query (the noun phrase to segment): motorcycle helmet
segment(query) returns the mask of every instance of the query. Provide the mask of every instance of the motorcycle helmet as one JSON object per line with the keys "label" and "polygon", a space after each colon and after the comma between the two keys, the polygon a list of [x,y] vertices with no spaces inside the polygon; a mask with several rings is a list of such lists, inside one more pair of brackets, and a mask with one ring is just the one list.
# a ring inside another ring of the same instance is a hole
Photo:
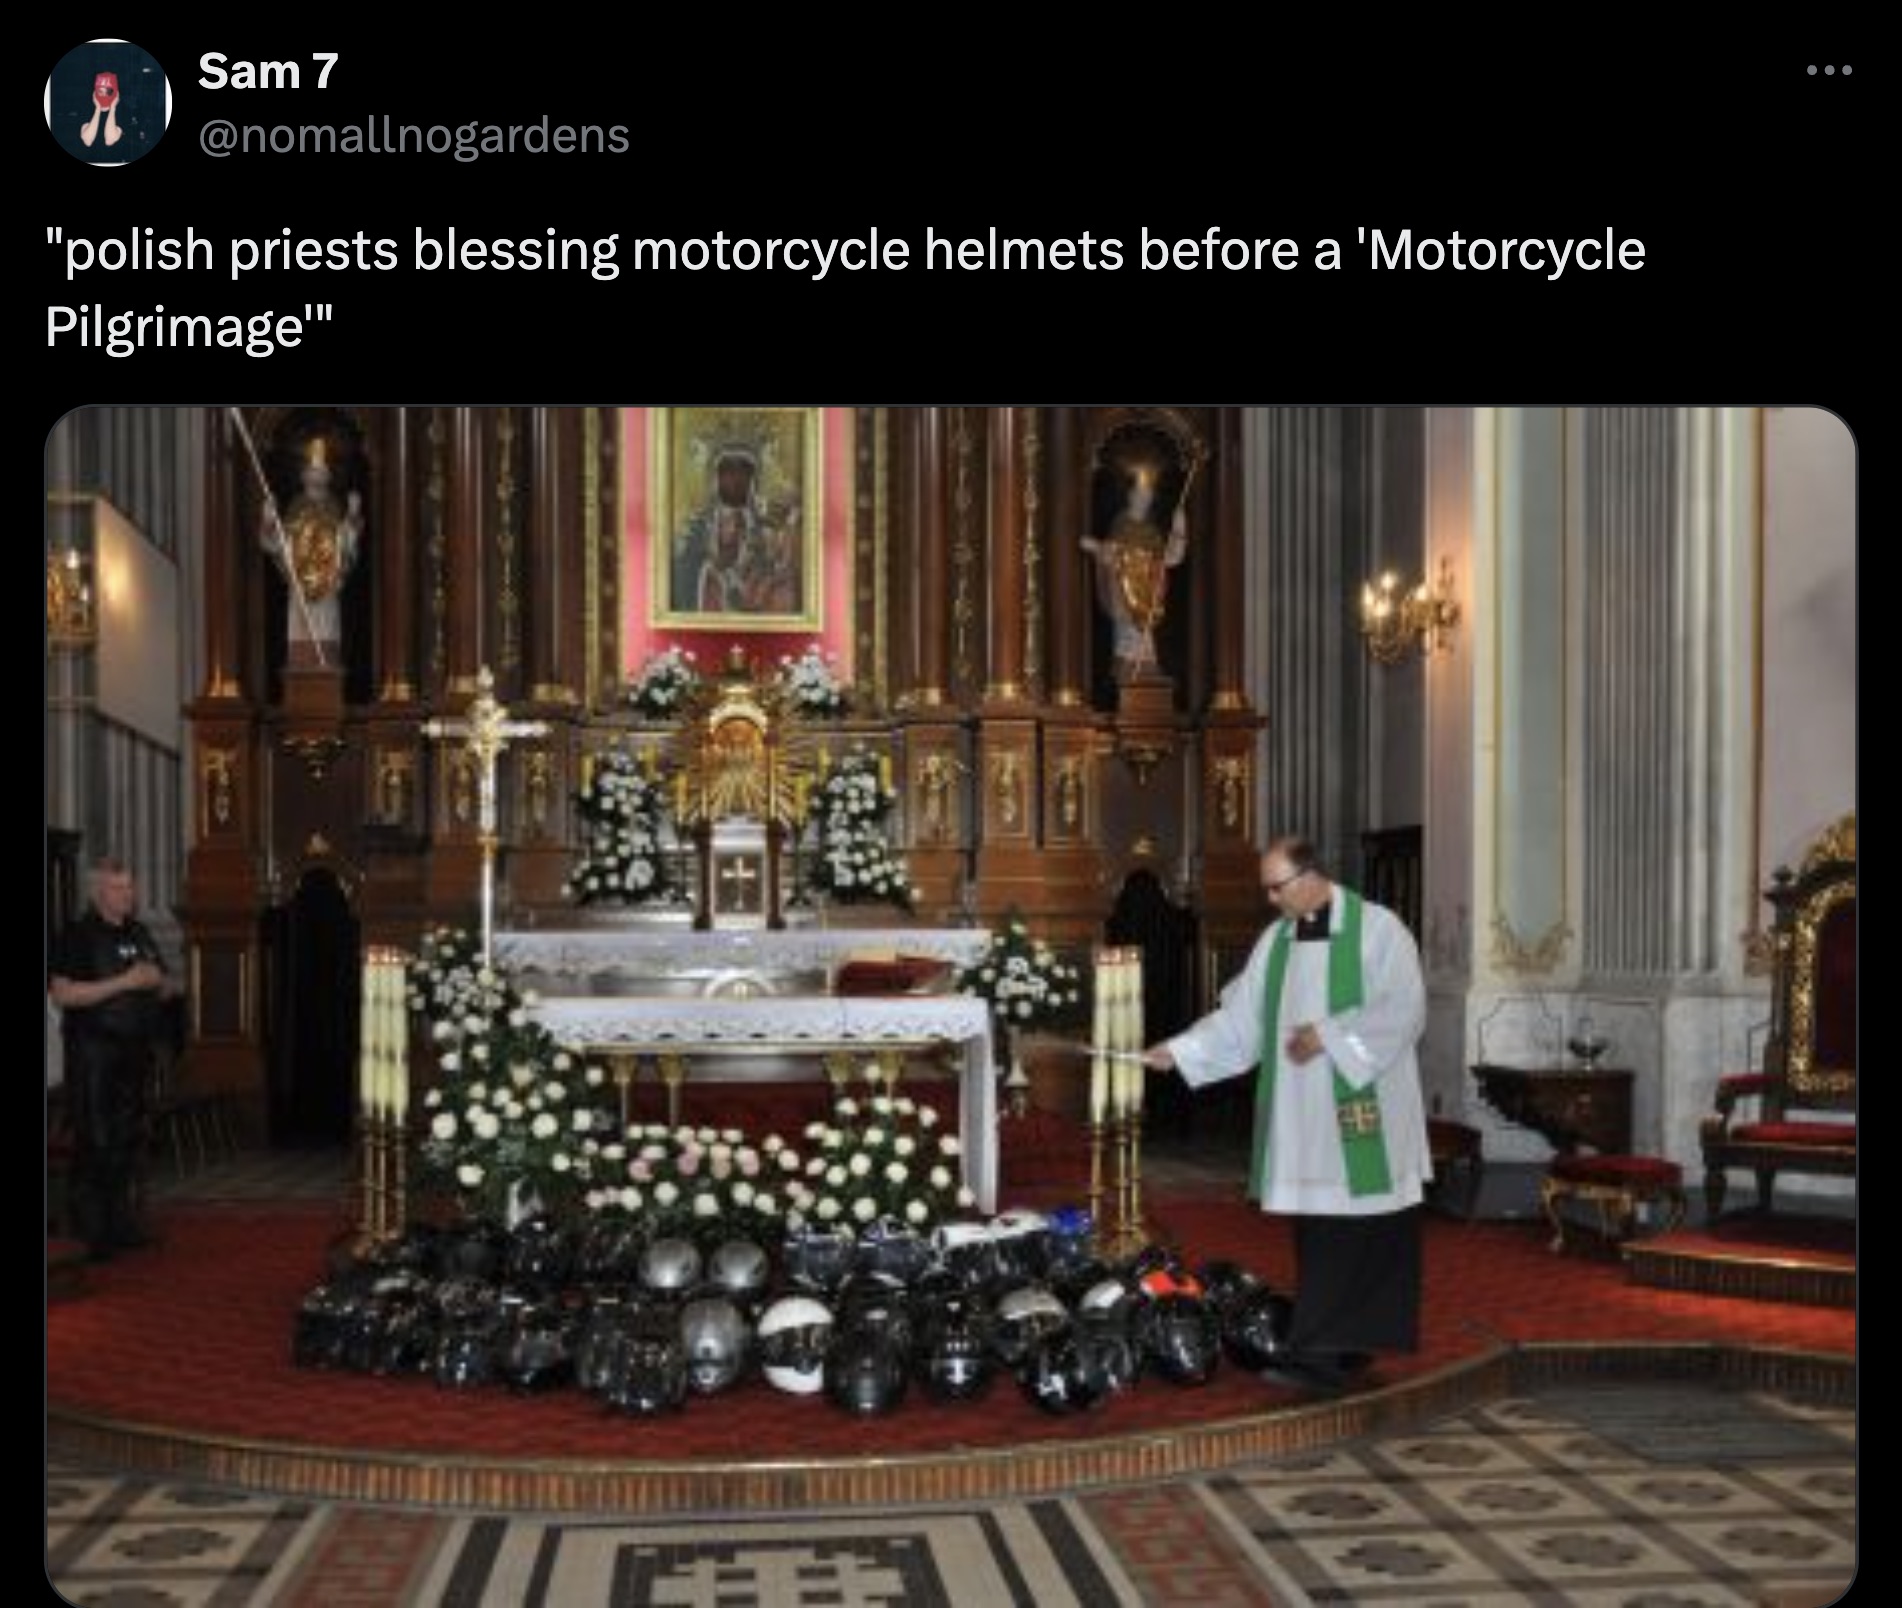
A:
{"label": "motorcycle helmet", "polygon": [[1240,1298],[1261,1285],[1262,1280],[1239,1263],[1225,1259],[1218,1259],[1204,1264],[1195,1272],[1204,1292],[1220,1315],[1225,1315]]}
{"label": "motorcycle helmet", "polygon": [[639,1274],[642,1285],[649,1291],[682,1298],[699,1282],[702,1264],[699,1251],[690,1239],[671,1237],[651,1242],[640,1255]]}
{"label": "motorcycle helmet", "polygon": [[1047,1272],[1049,1257],[1049,1221],[1041,1212],[1025,1209],[1013,1209],[997,1216],[990,1227],[1000,1274],[1004,1278],[1039,1279]]}
{"label": "motorcycle helmet", "polygon": [[738,1303],[752,1302],[765,1291],[770,1271],[767,1252],[757,1242],[735,1239],[720,1244],[707,1261],[706,1281],[721,1293]]}
{"label": "motorcycle helmet", "polygon": [[677,1409],[684,1403],[688,1389],[688,1366],[677,1315],[662,1302],[641,1302],[630,1305],[622,1339],[612,1350],[601,1395],[609,1406],[631,1414],[650,1416]]}
{"label": "motorcycle helmet", "polygon": [[1129,1286],[1118,1278],[1108,1276],[1089,1286],[1075,1303],[1078,1313],[1105,1313],[1116,1312],[1125,1318],[1136,1300]]}
{"label": "motorcycle helmet", "polygon": [[786,1274],[791,1282],[809,1291],[828,1292],[836,1288],[850,1270],[855,1257],[856,1241],[848,1228],[829,1229],[806,1225],[789,1233],[782,1252]]}
{"label": "motorcycle helmet", "polygon": [[604,1216],[591,1221],[580,1234],[575,1250],[573,1274],[578,1281],[590,1284],[627,1284],[637,1279],[643,1237],[640,1227],[633,1219],[620,1216]]}
{"label": "motorcycle helmet", "polygon": [[1224,1350],[1237,1365],[1256,1372],[1276,1364],[1289,1353],[1295,1307],[1291,1298],[1263,1284],[1238,1297],[1222,1316],[1221,1327]]}
{"label": "motorcycle helmet", "polygon": [[320,1283],[307,1292],[301,1303],[293,1325],[292,1361],[298,1367],[332,1367],[341,1365],[345,1318],[350,1309],[351,1299],[345,1286],[338,1283]]}
{"label": "motorcycle helmet", "polygon": [[504,1277],[510,1282],[546,1291],[561,1288],[568,1280],[573,1262],[573,1246],[568,1232],[551,1218],[537,1214],[523,1221],[511,1231],[503,1258]]}
{"label": "motorcycle helmet", "polygon": [[935,1311],[915,1344],[914,1369],[928,1394],[949,1402],[975,1399],[988,1389],[995,1372],[989,1346],[988,1321],[981,1311],[967,1305]]}
{"label": "motorcycle helmet", "polygon": [[689,1387],[699,1394],[711,1394],[729,1387],[742,1377],[750,1357],[751,1335],[744,1317],[732,1300],[724,1296],[706,1296],[689,1301],[680,1313],[680,1329],[686,1356]]}
{"label": "motorcycle helmet", "polygon": [[491,1224],[469,1224],[449,1229],[440,1234],[434,1247],[436,1272],[440,1279],[470,1279],[485,1281],[493,1279],[500,1269],[507,1240],[502,1230]]}
{"label": "motorcycle helmet", "polygon": [[887,1335],[868,1327],[836,1333],[824,1360],[824,1389],[832,1401],[845,1410],[864,1417],[889,1412],[901,1402],[908,1386],[904,1351]]}
{"label": "motorcycle helmet", "polygon": [[941,1224],[933,1233],[931,1244],[938,1265],[970,1287],[980,1287],[988,1284],[996,1277],[998,1270],[996,1248],[989,1226],[980,1222],[959,1221]]}
{"label": "motorcycle helmet", "polygon": [[1072,1309],[1078,1308],[1088,1293],[1107,1280],[1113,1280],[1109,1270],[1102,1262],[1093,1257],[1083,1257],[1061,1265],[1049,1280],[1052,1290]]}
{"label": "motorcycle helmet", "polygon": [[494,1377],[493,1353],[499,1321],[492,1313],[444,1324],[439,1330],[430,1362],[430,1372],[438,1386],[459,1388],[485,1383]]}
{"label": "motorcycle helmet", "polygon": [[1130,1332],[1127,1306],[1079,1312],[1074,1319],[1072,1332],[1080,1362],[1087,1376],[1106,1395],[1125,1391],[1133,1387],[1143,1370],[1143,1351]]}
{"label": "motorcycle helmet", "polygon": [[1105,1396],[1101,1378],[1087,1367],[1073,1335],[1061,1331],[1042,1337],[1032,1345],[1018,1371],[1019,1384],[1026,1396],[1044,1410],[1056,1415],[1076,1412],[1096,1406]]}
{"label": "motorcycle helmet", "polygon": [[916,1231],[894,1216],[887,1215],[878,1218],[866,1226],[859,1236],[855,1264],[858,1271],[882,1274],[906,1285],[925,1269],[931,1258],[930,1245]]}
{"label": "motorcycle helmet", "polygon": [[1038,1342],[1067,1328],[1069,1321],[1068,1312],[1049,1290],[1040,1286],[1030,1285],[1011,1290],[998,1300],[991,1338],[993,1353],[1003,1365],[1014,1370],[1020,1366]]}
{"label": "motorcycle helmet", "polygon": [[1200,1295],[1163,1294],[1138,1306],[1131,1323],[1148,1366],[1165,1379],[1181,1385],[1203,1385],[1214,1375],[1220,1359],[1221,1337],[1219,1323],[1212,1307]]}
{"label": "motorcycle helmet", "polygon": [[1206,1292],[1195,1275],[1178,1266],[1156,1268],[1142,1274],[1137,1282],[1140,1295],[1153,1299],[1167,1297],[1202,1297]]}
{"label": "motorcycle helmet", "polygon": [[809,1295],[789,1295],[772,1302],[761,1316],[757,1328],[757,1344],[763,1370],[769,1382],[780,1390],[802,1395],[815,1394],[822,1388],[824,1358],[836,1328],[833,1312]]}
{"label": "motorcycle helmet", "polygon": [[551,1307],[525,1305],[517,1309],[511,1325],[506,1329],[498,1350],[495,1373],[513,1390],[522,1393],[538,1392],[567,1384],[573,1378],[573,1363],[562,1315]]}
{"label": "motorcycle helmet", "polygon": [[835,1317],[841,1331],[862,1329],[879,1333],[890,1339],[902,1352],[909,1349],[913,1331],[911,1305],[903,1285],[887,1275],[858,1273],[853,1275],[841,1286],[834,1304]]}
{"label": "motorcycle helmet", "polygon": [[1064,1269],[1092,1257],[1094,1248],[1094,1220],[1087,1208],[1072,1205],[1059,1208],[1048,1215],[1048,1250],[1049,1264],[1052,1271]]}

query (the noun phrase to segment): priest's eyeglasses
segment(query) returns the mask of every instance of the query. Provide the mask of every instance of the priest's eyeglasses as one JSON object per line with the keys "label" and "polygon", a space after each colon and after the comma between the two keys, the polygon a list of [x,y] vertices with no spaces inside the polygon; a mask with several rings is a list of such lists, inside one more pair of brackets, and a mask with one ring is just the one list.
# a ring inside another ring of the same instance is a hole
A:
{"label": "priest's eyeglasses", "polygon": [[1294,882],[1310,874],[1312,868],[1302,868],[1294,871],[1287,876],[1278,880],[1267,882],[1264,887],[1268,893],[1277,893]]}

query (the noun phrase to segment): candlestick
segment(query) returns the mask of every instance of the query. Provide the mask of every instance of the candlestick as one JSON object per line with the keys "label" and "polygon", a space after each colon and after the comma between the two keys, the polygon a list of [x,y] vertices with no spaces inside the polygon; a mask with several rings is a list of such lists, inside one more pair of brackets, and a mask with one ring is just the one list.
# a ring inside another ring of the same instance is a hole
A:
{"label": "candlestick", "polygon": [[1100,1124],[1103,1119],[1108,1098],[1110,1067],[1105,1055],[1099,1050],[1092,1058],[1089,1091],[1089,1111],[1092,1124]]}
{"label": "candlestick", "polygon": [[889,792],[892,788],[892,763],[889,754],[880,754],[878,761],[878,774],[882,790]]}
{"label": "candlestick", "polygon": [[685,771],[677,771],[674,776],[674,812],[676,825],[685,825],[688,807],[688,783]]}
{"label": "candlestick", "polygon": [[394,1090],[393,1111],[399,1130],[406,1121],[409,1101],[408,1020],[404,1009],[401,987],[402,974],[400,965],[393,957],[389,970],[389,985],[391,1028],[391,1059]]}
{"label": "candlestick", "polygon": [[360,1006],[360,1038],[358,1080],[359,1109],[367,1113],[373,1105],[374,1047],[376,1024],[375,965],[367,955],[361,972]]}

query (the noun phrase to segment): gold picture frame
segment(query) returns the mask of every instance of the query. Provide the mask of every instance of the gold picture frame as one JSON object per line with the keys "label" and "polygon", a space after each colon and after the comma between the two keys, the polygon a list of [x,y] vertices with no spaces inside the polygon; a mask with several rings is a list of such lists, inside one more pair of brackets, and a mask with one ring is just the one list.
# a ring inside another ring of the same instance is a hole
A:
{"label": "gold picture frame", "polygon": [[656,628],[775,632],[818,630],[824,616],[824,415],[820,408],[717,408],[654,408],[649,413],[651,509],[649,623]]}

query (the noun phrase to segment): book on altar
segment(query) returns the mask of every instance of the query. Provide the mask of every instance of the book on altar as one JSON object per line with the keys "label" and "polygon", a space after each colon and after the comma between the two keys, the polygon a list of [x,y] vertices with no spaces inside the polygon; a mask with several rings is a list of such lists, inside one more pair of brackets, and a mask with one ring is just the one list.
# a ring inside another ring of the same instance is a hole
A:
{"label": "book on altar", "polygon": [[949,988],[953,968],[949,962],[925,956],[907,956],[893,951],[855,953],[840,965],[835,982],[835,993],[841,996],[877,996],[942,992]]}

